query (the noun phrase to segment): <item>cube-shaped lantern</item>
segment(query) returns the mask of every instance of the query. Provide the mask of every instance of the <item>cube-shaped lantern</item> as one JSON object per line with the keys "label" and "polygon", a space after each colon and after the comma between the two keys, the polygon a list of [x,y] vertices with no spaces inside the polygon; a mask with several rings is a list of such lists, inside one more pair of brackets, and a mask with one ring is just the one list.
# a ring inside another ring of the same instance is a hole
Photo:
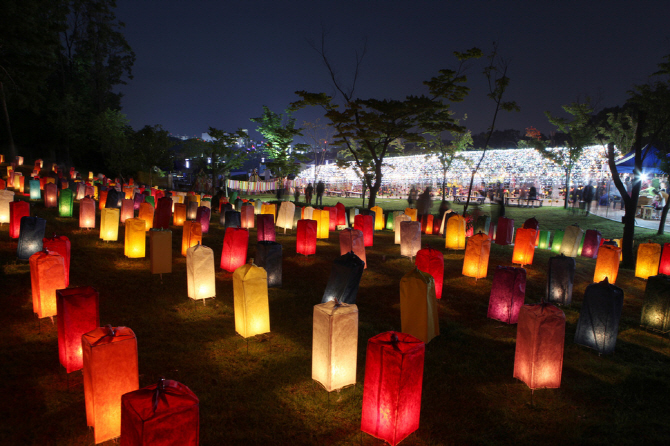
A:
{"label": "cube-shaped lantern", "polygon": [[414,208],[406,208],[403,212],[411,218],[411,221],[417,221],[418,219],[418,210]]}
{"label": "cube-shaped lantern", "polygon": [[638,248],[635,272],[635,276],[644,279],[657,275],[659,269],[661,254],[661,245],[656,243],[641,243]]}
{"label": "cube-shaped lantern", "polygon": [[363,215],[359,214],[354,217],[354,229],[360,230],[363,234],[364,240],[364,244],[366,247],[373,246],[374,230],[374,218],[370,215]]}
{"label": "cube-shaped lantern", "polygon": [[184,222],[186,221],[186,205],[182,203],[175,203],[174,206],[173,221],[173,225],[178,226],[184,226]]}
{"label": "cube-shaped lantern", "polygon": [[104,241],[118,241],[118,232],[120,216],[120,210],[113,208],[107,209],[105,208],[100,211],[101,215],[100,232],[100,238]]}
{"label": "cube-shaped lantern", "polygon": [[670,276],[659,274],[648,278],[645,291],[641,317],[641,325],[646,328],[663,333],[670,332]]}
{"label": "cube-shaped lantern", "polygon": [[58,201],[59,217],[72,217],[73,213],[73,201],[74,195],[72,190],[68,189],[62,189],[59,196]]}
{"label": "cube-shaped lantern", "polygon": [[525,298],[526,280],[526,270],[522,268],[507,267],[499,265],[495,271],[492,284],[487,317],[511,324],[517,323],[520,308],[523,306]]}
{"label": "cube-shaped lantern", "polygon": [[[125,225],[125,221],[130,218],[134,218],[134,200],[124,199],[123,198],[122,203],[120,210],[120,223]],[[113,209],[115,208],[110,208]]]}
{"label": "cube-shaped lantern", "polygon": [[585,235],[583,241],[583,246],[581,252],[581,256],[589,258],[597,258],[598,256],[600,244],[601,244],[602,236],[600,232],[596,230],[586,230]]}
{"label": "cube-shaped lantern", "polygon": [[65,287],[69,287],[69,277],[71,253],[71,243],[67,236],[58,236],[54,233],[52,238],[44,238],[42,241],[43,249],[50,252],[55,252],[61,255],[64,259],[65,275]]}
{"label": "cube-shaped lantern", "polygon": [[560,387],[562,371],[566,319],[562,310],[550,304],[523,305],[519,313],[513,376],[527,384],[530,389],[545,388],[556,388]]}
{"label": "cube-shaped lantern", "polygon": [[322,298],[322,304],[332,300],[336,300],[343,303],[352,304],[356,303],[357,294],[364,267],[364,262],[351,251],[335,259],[331,268],[331,273]]}
{"label": "cube-shaped lantern", "polygon": [[571,225],[566,228],[561,243],[560,253],[566,256],[571,257],[576,257],[579,253],[579,248],[582,241],[583,235],[583,230],[576,225]]}
{"label": "cube-shaped lantern", "polygon": [[31,200],[40,200],[41,198],[40,180],[30,180],[29,182],[30,194],[29,196]]}
{"label": "cube-shaped lantern", "polygon": [[366,261],[366,255],[362,231],[355,229],[351,229],[347,228],[339,232],[340,246],[340,255],[343,255],[349,252],[354,252],[364,263],[364,268],[367,268]]}
{"label": "cube-shaped lantern", "polygon": [[328,392],[342,388],[356,383],[357,352],[358,334],[358,309],[356,305],[343,304],[335,300],[320,304],[314,306],[313,317],[312,377],[312,379],[320,383]]}
{"label": "cube-shaped lantern", "polygon": [[4,190],[0,190],[0,224],[6,223],[10,223],[10,205],[14,200],[14,195],[15,195],[13,191]]}
{"label": "cube-shaped lantern", "polygon": [[551,249],[552,253],[559,254],[561,253],[561,249],[563,237],[565,232],[558,230],[560,231],[555,231],[553,237],[551,245]]}
{"label": "cube-shaped lantern", "polygon": [[400,282],[400,301],[401,321],[402,331],[415,337],[426,343],[430,342],[434,337],[439,335],[439,322],[438,309],[435,291],[435,283],[432,276],[416,268],[404,275]]}
{"label": "cube-shaped lantern", "polygon": [[202,232],[201,225],[197,222],[189,220],[186,220],[183,225],[182,238],[182,249],[181,251],[184,258],[187,254],[187,249],[198,244],[202,242]]}
{"label": "cube-shaped lantern", "polygon": [[543,249],[550,249],[551,231],[541,230],[539,235],[538,244],[538,248]]}
{"label": "cube-shaped lantern", "polygon": [[100,210],[105,209],[106,207],[106,203],[108,195],[108,190],[101,190],[99,194],[99,201],[98,206]]}
{"label": "cube-shaped lantern", "polygon": [[153,229],[149,231],[150,247],[150,270],[152,274],[172,273],[172,230]]}
{"label": "cube-shaped lantern", "polygon": [[443,286],[444,272],[444,257],[441,251],[429,247],[419,250],[416,255],[415,264],[418,269],[423,272],[429,274],[433,277],[435,285],[435,293],[437,299],[441,299]]}
{"label": "cube-shaped lantern", "polygon": [[257,218],[257,241],[275,241],[276,237],[275,227],[274,222],[273,216],[268,214],[259,214]]}
{"label": "cube-shaped lantern", "polygon": [[321,210],[315,209],[312,214],[312,219],[317,220],[317,239],[328,239],[329,235],[330,225],[330,212],[326,210]]}
{"label": "cube-shaped lantern", "polygon": [[46,208],[53,208],[57,207],[58,201],[58,187],[53,183],[46,183],[44,189],[44,204]]}
{"label": "cube-shaped lantern", "polygon": [[[173,203],[171,197],[161,197],[157,202],[157,206],[154,213],[153,228],[162,229],[168,229],[170,225],[170,221],[172,216],[172,211]],[[209,226],[209,218],[206,225]]]}
{"label": "cube-shaped lantern", "polygon": [[503,217],[499,217],[496,227],[496,232],[495,243],[499,245],[508,245],[512,243],[514,231],[514,221],[515,220]]}
{"label": "cube-shaped lantern", "polygon": [[594,282],[597,283],[607,279],[609,283],[614,284],[617,279],[620,261],[621,249],[617,246],[606,244],[599,247],[598,255],[595,268],[594,277]]}
{"label": "cube-shaped lantern", "polygon": [[237,228],[241,227],[241,213],[237,211],[227,210],[224,215],[224,229],[233,228]]}
{"label": "cube-shaped lantern", "polygon": [[[270,332],[269,306],[268,299],[267,276],[266,271],[262,268],[252,264],[244,264],[235,270],[233,277],[235,328],[236,332],[245,338],[265,333]],[[246,231],[241,228],[240,231]]]}
{"label": "cube-shaped lantern", "polygon": [[403,221],[408,221],[406,222],[412,221],[410,216],[407,215],[403,213],[401,213],[394,218],[394,230],[395,234],[394,241],[395,244],[401,244],[401,228],[400,226]]}
{"label": "cube-shaped lantern", "polygon": [[33,306],[34,313],[40,318],[56,316],[57,312],[56,290],[62,289],[66,288],[65,267],[63,257],[56,252],[49,252],[41,251],[32,255],[29,260],[31,277],[31,282]]}
{"label": "cube-shaped lantern", "polygon": [[187,279],[188,297],[194,300],[210,298],[215,297],[216,292],[214,254],[212,248],[198,244],[187,249],[186,259],[187,267]]}
{"label": "cube-shaped lantern", "polygon": [[547,301],[553,303],[561,305],[570,305],[571,303],[576,266],[576,262],[574,258],[565,256],[562,253],[561,256],[551,257],[549,260],[547,282]]}
{"label": "cube-shaped lantern", "polygon": [[121,433],[121,395],[139,389],[137,341],[135,335],[131,329],[126,327],[115,327],[96,328],[82,336],[84,388],[87,424],[94,428],[94,443],[100,443],[118,437]]}
{"label": "cube-shaped lantern", "polygon": [[665,243],[663,246],[662,253],[659,265],[659,274],[670,275],[670,243]]}
{"label": "cube-shaped lantern", "polygon": [[278,288],[282,286],[282,263],[283,259],[282,250],[282,246],[280,243],[273,241],[259,241],[256,246],[256,254],[255,261],[258,267],[265,269],[268,282],[268,288]]}
{"label": "cube-shaped lantern", "polygon": [[250,205],[243,205],[240,212],[241,216],[241,227],[246,229],[254,227],[254,220],[255,216],[254,211],[254,207]]}
{"label": "cube-shaped lantern", "polygon": [[22,201],[13,201],[9,203],[9,234],[10,238],[19,238],[21,229],[21,221],[23,217],[30,217],[30,206],[28,202]]}
{"label": "cube-shaped lantern", "polygon": [[144,219],[137,218],[126,219],[125,226],[125,234],[124,255],[129,258],[145,258],[146,242],[146,223]]}
{"label": "cube-shaped lantern", "polygon": [[315,254],[316,250],[317,230],[317,222],[314,220],[309,219],[309,220],[302,219],[297,222],[296,239],[296,254],[310,255]]}
{"label": "cube-shaped lantern", "polygon": [[466,219],[462,216],[456,215],[449,218],[446,224],[446,228],[445,247],[448,249],[454,249],[458,250],[465,249],[466,227]]}
{"label": "cube-shaped lantern", "polygon": [[120,446],[199,446],[199,401],[196,395],[186,386],[176,381],[160,379],[159,383],[122,395],[121,400],[121,431]]}
{"label": "cube-shaped lantern", "polygon": [[79,207],[79,227],[83,229],[91,229],[95,228],[96,218],[96,208],[95,201],[91,198],[85,197],[80,200]]}
{"label": "cube-shaped lantern", "polygon": [[463,264],[462,275],[469,277],[473,277],[476,279],[485,278],[487,275],[491,244],[491,240],[488,235],[481,232],[474,235],[468,239],[466,246]]}
{"label": "cube-shaped lantern", "polygon": [[56,290],[59,359],[61,365],[65,368],[67,373],[83,369],[82,335],[96,329],[99,325],[99,296],[97,291],[89,286]]}
{"label": "cube-shaped lantern", "polygon": [[38,217],[23,217],[21,220],[21,224],[20,235],[18,240],[17,257],[20,260],[27,260],[34,254],[43,249],[43,242],[46,226],[46,220]]}
{"label": "cube-shaped lantern", "polygon": [[211,209],[205,206],[200,206],[197,210],[195,221],[201,225],[202,234],[208,233],[211,216]]}
{"label": "cube-shaped lantern", "polygon": [[361,430],[394,446],[419,428],[425,348],[425,343],[406,333],[386,332],[369,339],[366,356],[361,423]]}
{"label": "cube-shaped lantern", "polygon": [[222,269],[231,272],[233,272],[245,264],[247,256],[249,234],[248,230],[239,228],[227,228],[224,235],[221,263],[220,265]]}
{"label": "cube-shaped lantern", "polygon": [[587,286],[575,333],[575,343],[594,349],[600,354],[608,354],[614,352],[624,298],[624,293],[622,289],[609,283],[606,278],[604,281]]}
{"label": "cube-shaped lantern", "polygon": [[519,264],[523,267],[524,265],[531,264],[533,260],[535,247],[535,243],[537,236],[537,230],[524,228],[519,228],[517,231],[516,238],[514,246],[512,262]]}

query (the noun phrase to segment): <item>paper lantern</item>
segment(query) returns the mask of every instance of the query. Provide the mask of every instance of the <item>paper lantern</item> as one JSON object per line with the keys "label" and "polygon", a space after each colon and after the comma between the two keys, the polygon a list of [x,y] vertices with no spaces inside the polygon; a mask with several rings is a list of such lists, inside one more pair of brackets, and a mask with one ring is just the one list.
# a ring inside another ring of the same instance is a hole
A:
{"label": "paper lantern", "polygon": [[146,223],[144,219],[137,218],[126,219],[125,226],[125,236],[124,255],[129,258],[145,258],[146,242]]}
{"label": "paper lantern", "polygon": [[201,225],[202,234],[208,233],[211,216],[211,209],[205,206],[200,206],[197,211],[195,220]]}
{"label": "paper lantern", "polygon": [[212,248],[198,244],[187,249],[186,257],[187,269],[187,279],[188,297],[194,300],[210,298],[216,295],[215,271],[214,254]]}
{"label": "paper lantern", "polygon": [[198,203],[195,201],[190,201],[186,204],[187,208],[186,215],[187,220],[195,220],[197,213]]}
{"label": "paper lantern", "polygon": [[249,205],[243,205],[241,208],[241,228],[254,228],[254,210],[253,206]]}
{"label": "paper lantern", "polygon": [[12,203],[14,199],[14,191],[0,190],[0,224],[6,223],[10,223],[10,203]]}
{"label": "paper lantern", "polygon": [[399,211],[394,211],[387,214],[386,215],[386,224],[385,229],[389,230],[394,231],[395,226],[394,225],[394,220],[395,216],[399,214],[403,212]]}
{"label": "paper lantern", "polygon": [[458,250],[465,249],[466,229],[466,222],[465,218],[459,215],[454,216],[449,218],[446,225],[446,230],[445,245],[446,249],[454,249]]}
{"label": "paper lantern", "polygon": [[400,224],[401,241],[400,245],[401,251],[400,249],[401,256],[414,257],[421,248],[421,223],[418,221],[402,221]]}
{"label": "paper lantern", "polygon": [[526,280],[526,270],[522,268],[509,267],[498,265],[495,271],[492,284],[487,317],[504,322],[508,324],[516,324],[518,320],[520,308],[523,306],[525,298]]}
{"label": "paper lantern", "polygon": [[[352,226],[354,226],[353,225],[355,218],[356,215],[359,215],[359,209],[357,208],[350,208],[348,216],[349,218],[349,225]],[[306,215],[304,218],[308,218]]]}
{"label": "paper lantern", "polygon": [[433,215],[422,215],[421,220],[421,232],[425,234],[432,235],[433,233],[433,222],[434,218]]}
{"label": "paper lantern", "polygon": [[312,218],[317,222],[317,239],[328,239],[329,235],[330,221],[330,212],[326,210],[321,210],[315,209],[312,214]]}
{"label": "paper lantern", "polygon": [[538,245],[537,243],[538,248],[543,249],[549,249],[550,245],[551,233],[551,231],[543,230],[541,230],[539,234]]}
{"label": "paper lantern", "polygon": [[[367,248],[373,246],[374,231],[374,218],[370,215],[363,215],[359,214],[354,217],[354,229],[360,230],[363,234],[364,240],[364,244]],[[419,226],[419,232],[420,230],[420,224]]]}
{"label": "paper lantern", "polygon": [[225,222],[224,227],[225,229],[232,228],[237,228],[241,227],[241,213],[237,211],[226,211],[224,215]]}
{"label": "paper lantern", "polygon": [[550,304],[523,305],[519,313],[513,376],[524,382],[530,389],[545,388],[560,388],[562,369],[566,319],[564,313],[558,308]]}
{"label": "paper lantern", "polygon": [[80,200],[84,198],[86,195],[86,187],[85,183],[78,182],[80,183],[76,183],[76,200]]}
{"label": "paper lantern", "polygon": [[149,231],[150,247],[150,268],[151,274],[155,274],[172,273],[172,230],[153,229]]}
{"label": "paper lantern", "polygon": [[24,194],[25,192],[25,177],[20,173],[15,171],[14,175],[13,188],[20,194]]}
{"label": "paper lantern", "polygon": [[186,205],[181,203],[174,203],[173,225],[178,226],[184,226],[184,222],[186,221]]}
{"label": "paper lantern", "polygon": [[334,207],[323,207],[323,211],[329,212],[328,213],[328,217],[329,231],[333,231],[337,230],[337,209]]}
{"label": "paper lantern", "polygon": [[351,251],[335,259],[332,264],[330,276],[323,295],[321,303],[325,303],[332,300],[336,300],[343,303],[352,304],[356,303],[357,294],[365,263]]}
{"label": "paper lantern", "polygon": [[[162,229],[168,229],[170,225],[170,220],[172,216],[173,200],[169,197],[162,197],[158,199],[157,206],[154,213],[153,228]],[[209,227],[209,218],[207,218],[207,230]],[[204,230],[203,233],[207,233]]]}
{"label": "paper lantern", "polygon": [[132,202],[133,200],[133,206],[134,210],[139,210],[140,206],[144,201],[145,203],[145,195],[141,193],[135,193]]}
{"label": "paper lantern", "polygon": [[296,233],[296,254],[310,255],[315,254],[316,250],[317,230],[317,222],[313,220],[305,220],[303,219],[298,221]]}
{"label": "paper lantern", "polygon": [[274,222],[274,220],[272,216],[268,214],[259,214],[257,218],[257,241],[275,241],[276,237]]}
{"label": "paper lantern", "polygon": [[480,215],[474,223],[473,230],[474,234],[480,233],[480,232],[488,235],[489,233],[491,222],[490,216],[486,215]]}
{"label": "paper lantern", "polygon": [[30,217],[30,206],[28,202],[22,201],[13,201],[9,203],[9,234],[10,238],[19,238],[21,229],[21,221],[23,217]]}
{"label": "paper lantern", "polygon": [[34,254],[43,249],[43,242],[46,226],[46,220],[38,217],[22,217],[20,224],[20,235],[18,240],[17,253],[17,258],[20,260],[27,260]]}
{"label": "paper lantern", "polygon": [[384,217],[383,210],[380,206],[375,206],[369,209],[375,213],[374,228],[374,230],[383,230],[384,228]]}
{"label": "paper lantern", "polygon": [[624,294],[622,289],[611,284],[606,280],[587,286],[584,297],[576,330],[574,342],[596,350],[600,354],[609,354],[614,352],[624,298]]}
{"label": "paper lantern", "polygon": [[235,331],[245,338],[265,333],[270,332],[270,326],[267,279],[266,271],[262,268],[252,264],[244,264],[236,269],[233,276]]}
{"label": "paper lantern", "polygon": [[263,203],[261,207],[261,214],[264,215],[272,215],[273,219],[273,224],[276,214],[276,205],[274,204]]}
{"label": "paper lantern", "polygon": [[618,274],[621,250],[619,247],[605,244],[605,245],[600,246],[596,263],[593,282],[597,283],[607,279],[609,283],[614,284],[616,281]]}
{"label": "paper lantern", "polygon": [[59,217],[72,217],[73,213],[73,192],[68,189],[62,189],[59,196],[58,201]]}
{"label": "paper lantern", "polygon": [[356,383],[357,352],[358,338],[358,309],[356,305],[343,304],[337,301],[331,301],[314,306],[313,317],[312,375],[312,379],[320,383],[328,392],[342,388]]}
{"label": "paper lantern", "polygon": [[596,230],[587,230],[584,237],[583,242],[583,246],[581,252],[581,256],[589,258],[597,258],[602,238],[602,236],[600,232]]}
{"label": "paper lantern", "polygon": [[176,381],[160,379],[158,383],[135,391],[124,394],[121,398],[121,431],[120,446],[199,446],[199,399],[188,387]]}
{"label": "paper lantern", "polygon": [[571,303],[576,266],[576,262],[574,258],[565,256],[562,253],[561,256],[551,257],[549,260],[547,282],[547,301],[553,303],[561,305],[570,305]]}
{"label": "paper lantern", "polygon": [[67,236],[58,236],[54,233],[52,238],[43,238],[42,243],[43,249],[50,252],[55,252],[62,256],[64,260],[65,276],[65,287],[69,287],[69,277],[71,254],[71,243]]}
{"label": "paper lantern", "polygon": [[134,190],[135,188],[131,186],[125,186],[122,188],[124,195],[125,199],[133,199],[134,197]]}
{"label": "paper lantern", "polygon": [[66,288],[65,266],[63,257],[56,252],[49,252],[41,251],[32,255],[29,260],[31,279],[33,306],[33,311],[37,314],[38,318],[51,317],[57,314],[56,290],[62,289]]}
{"label": "paper lantern", "polygon": [[394,243],[397,244],[401,244],[401,226],[400,226],[403,221],[407,221],[407,222],[411,221],[411,217],[403,213],[398,215],[394,218],[394,230],[395,234]]}
{"label": "paper lantern", "polygon": [[641,243],[638,248],[635,272],[635,276],[644,279],[657,275],[659,270],[661,254],[661,245],[656,243]]}
{"label": "paper lantern", "polygon": [[99,296],[97,291],[89,286],[64,289],[58,289],[56,292],[59,358],[61,364],[68,373],[83,369],[82,336],[99,326]]}
{"label": "paper lantern", "polygon": [[96,444],[118,437],[121,433],[121,398],[123,394],[139,389],[138,360],[137,344],[135,335],[131,329],[126,327],[115,327],[96,328],[82,336],[83,360],[84,391],[87,421],[87,425],[94,427],[94,440]]}
{"label": "paper lantern", "polygon": [[514,231],[514,221],[515,220],[503,217],[499,217],[496,227],[496,232],[495,243],[499,245],[508,245],[512,243]]}
{"label": "paper lantern", "polygon": [[124,196],[125,195],[113,188],[106,191],[108,192],[106,198],[105,208],[120,208]]}
{"label": "paper lantern", "polygon": [[417,209],[411,208],[406,208],[403,212],[411,218],[411,221],[417,221],[418,217],[418,213]]}
{"label": "paper lantern", "polygon": [[138,215],[138,218],[145,221],[145,231],[149,231],[153,227],[154,215],[154,206],[147,202],[143,202],[145,203],[141,203]]}
{"label": "paper lantern", "polygon": [[31,200],[37,200],[41,199],[40,181],[38,180],[30,180],[29,182],[30,194],[29,196]]}
{"label": "paper lantern", "polygon": [[338,202],[335,207],[337,208],[337,225],[340,226],[347,226],[347,222],[346,209],[344,205],[342,203]]}
{"label": "paper lantern", "polygon": [[187,249],[198,244],[202,242],[202,232],[201,225],[197,222],[186,220],[183,225],[182,238],[182,249],[181,251],[184,258],[187,254]]}
{"label": "paper lantern", "polygon": [[95,216],[96,210],[95,201],[91,198],[81,198],[79,205],[79,227],[83,229],[91,229],[95,228],[96,217]]}
{"label": "paper lantern", "polygon": [[352,252],[358,256],[364,263],[364,268],[367,268],[366,261],[366,255],[362,231],[355,229],[351,229],[347,228],[339,232],[340,248],[340,255],[343,255],[349,252]]}
{"label": "paper lantern", "polygon": [[670,276],[664,275],[657,275],[648,277],[645,291],[641,317],[641,325],[646,328],[663,333],[670,333]]}
{"label": "paper lantern", "polygon": [[413,270],[403,276],[400,281],[400,306],[402,331],[415,337],[427,343],[436,336],[440,335],[439,328],[439,322],[438,309],[435,291],[435,283],[433,278],[430,274],[422,272],[418,268],[414,268]]}
{"label": "paper lantern", "polygon": [[120,223],[125,225],[125,221],[130,218],[134,218],[134,204],[133,200],[123,199],[122,204],[120,210]]}
{"label": "paper lantern", "polygon": [[118,241],[118,232],[120,216],[120,210],[113,208],[107,209],[105,208],[100,211],[101,215],[100,232],[100,238],[104,241]]}
{"label": "paper lantern", "polygon": [[105,209],[106,207],[106,203],[108,195],[108,191],[106,190],[101,190],[99,194],[99,205],[98,203],[99,210]]}
{"label": "paper lantern", "polygon": [[369,339],[367,346],[361,420],[361,430],[392,445],[396,445],[419,427],[425,350],[425,343],[406,333],[386,332]]}
{"label": "paper lantern", "polygon": [[522,267],[527,264],[532,264],[534,255],[535,243],[537,236],[537,230],[533,229],[519,228],[516,235],[513,253],[512,263],[520,264]]}
{"label": "paper lantern", "polygon": [[282,285],[282,244],[272,241],[259,241],[256,246],[256,254],[255,261],[258,266],[266,270],[268,284],[268,288],[280,288]]}
{"label": "paper lantern", "polygon": [[670,243],[665,243],[663,246],[662,253],[659,265],[659,274],[670,275]]}
{"label": "paper lantern", "polygon": [[247,256],[249,234],[248,230],[239,228],[227,228],[224,235],[222,254],[220,267],[226,271],[233,272],[237,269],[245,264]]}
{"label": "paper lantern", "polygon": [[566,256],[571,257],[576,257],[579,252],[579,247],[581,243],[583,234],[583,230],[575,225],[571,225],[566,228],[561,243],[560,253]]}
{"label": "paper lantern", "polygon": [[554,234],[551,246],[551,249],[552,253],[560,254],[561,250],[562,241],[564,236],[564,231],[555,231]]}
{"label": "paper lantern", "polygon": [[477,233],[468,239],[466,246],[463,264],[462,275],[469,277],[474,277],[475,279],[484,278],[487,276],[488,266],[490,254],[491,240],[485,233]]}
{"label": "paper lantern", "polygon": [[46,183],[44,189],[44,202],[45,208],[53,208],[57,207],[58,199],[58,190],[57,186],[53,183]]}
{"label": "paper lantern", "polygon": [[418,269],[423,272],[429,274],[433,277],[435,285],[435,293],[437,299],[441,299],[443,286],[444,272],[444,255],[439,251],[430,247],[426,247],[426,248],[419,250],[416,255],[415,264]]}

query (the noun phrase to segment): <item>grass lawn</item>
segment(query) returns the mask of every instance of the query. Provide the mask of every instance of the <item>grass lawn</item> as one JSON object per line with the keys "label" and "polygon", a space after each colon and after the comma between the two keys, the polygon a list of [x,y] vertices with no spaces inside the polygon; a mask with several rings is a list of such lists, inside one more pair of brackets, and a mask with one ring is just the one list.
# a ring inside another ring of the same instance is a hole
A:
{"label": "grass lawn", "polygon": [[[138,339],[140,387],[154,383],[162,376],[185,383],[200,399],[200,437],[202,445],[331,445],[352,444],[379,445],[383,442],[359,431],[367,339],[379,333],[400,328],[399,280],[414,265],[400,254],[391,231],[376,231],[373,247],[367,248],[368,269],[364,272],[358,295],[359,331],[357,386],[329,394],[311,380],[312,306],[320,303],[333,260],[340,254],[337,233],[317,242],[317,255],[306,257],[295,253],[295,233],[277,230],[277,241],[283,244],[283,288],[269,290],[271,333],[246,342],[234,332],[232,273],[219,270],[223,233],[216,213],[202,243],[215,251],[217,296],[203,305],[187,298],[185,258],[180,256],[181,228],[173,227],[173,274],[150,275],[149,259],[127,259],[123,254],[123,227],[119,232],[119,242],[102,243],[97,230],[79,230],[77,218],[58,218],[56,209],[45,209],[42,202],[31,202],[31,214],[47,219],[47,234],[67,235],[72,244],[71,286],[91,285],[100,292],[100,324],[129,326]],[[445,251],[443,238],[423,235],[423,244],[443,250],[445,263],[444,297],[439,301],[440,335],[426,346],[420,429],[403,441],[403,445],[498,444],[670,444],[670,340],[639,328],[645,281],[634,278],[633,270],[621,270],[616,284],[624,290],[625,300],[615,355],[602,356],[572,342],[585,288],[592,282],[595,260],[578,257],[572,306],[563,307],[567,320],[562,383],[559,389],[535,391],[533,407],[528,387],[512,377],[517,328],[486,318],[492,276],[496,265],[511,265],[512,247],[492,245],[488,277],[477,281],[461,276],[464,251]],[[0,445],[92,445],[93,435],[86,425],[81,371],[67,375],[59,364],[56,325],[33,316],[28,262],[16,261],[17,242],[8,236],[8,224],[0,225],[0,263],[3,270],[0,319],[4,332],[0,346]],[[621,237],[621,223],[547,207],[538,209],[506,208],[516,227],[535,215],[542,229],[563,229],[576,221],[583,229],[599,229],[605,238]],[[539,302],[544,296],[549,251],[536,249],[534,264],[527,266],[526,303]],[[636,228],[636,244],[641,241],[670,242],[670,237],[657,237],[654,231]],[[380,199],[377,204],[387,211],[404,209],[407,201]],[[250,231],[249,257],[255,257],[256,229]],[[346,206],[361,205],[361,199],[340,199]],[[325,197],[324,205],[333,205],[339,200]]]}

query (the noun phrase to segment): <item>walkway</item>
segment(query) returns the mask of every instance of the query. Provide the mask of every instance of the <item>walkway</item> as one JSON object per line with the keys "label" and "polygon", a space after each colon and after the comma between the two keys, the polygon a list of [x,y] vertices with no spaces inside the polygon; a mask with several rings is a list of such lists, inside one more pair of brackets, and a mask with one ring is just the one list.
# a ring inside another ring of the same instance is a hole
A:
{"label": "walkway", "polygon": [[[615,221],[621,222],[621,220],[624,214],[624,211],[618,208],[614,209],[603,206],[598,206],[594,204],[592,207],[592,214]],[[645,220],[641,218],[636,218],[636,226],[658,231],[659,224],[659,220]],[[666,219],[665,229],[665,233],[670,233],[670,219]]]}

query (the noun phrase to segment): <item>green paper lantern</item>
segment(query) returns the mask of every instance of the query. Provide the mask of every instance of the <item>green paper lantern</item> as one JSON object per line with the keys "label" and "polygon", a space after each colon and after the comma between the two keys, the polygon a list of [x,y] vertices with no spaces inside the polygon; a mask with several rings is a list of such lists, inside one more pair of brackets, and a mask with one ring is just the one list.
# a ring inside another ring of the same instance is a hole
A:
{"label": "green paper lantern", "polygon": [[72,190],[68,189],[61,189],[58,200],[59,217],[73,217],[73,202],[74,194]]}

